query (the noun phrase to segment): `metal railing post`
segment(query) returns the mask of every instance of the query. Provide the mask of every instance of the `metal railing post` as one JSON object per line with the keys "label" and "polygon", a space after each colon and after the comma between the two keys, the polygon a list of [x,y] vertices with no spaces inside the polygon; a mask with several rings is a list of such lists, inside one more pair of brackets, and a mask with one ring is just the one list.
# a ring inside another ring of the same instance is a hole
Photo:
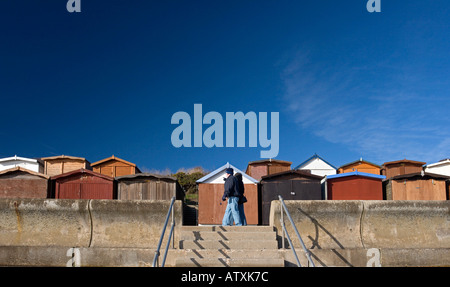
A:
{"label": "metal railing post", "polygon": [[[172,230],[175,226],[175,221],[174,214],[174,210],[172,207]],[[175,240],[172,240],[172,249],[176,248],[175,247]],[[173,236],[175,236],[174,234]]]}
{"label": "metal railing post", "polygon": [[[157,249],[155,252],[155,254],[153,262],[152,267],[158,267],[159,265],[159,261],[158,261],[160,254],[160,250],[166,229],[171,213],[172,212],[173,212],[173,207],[175,201],[175,197],[172,197],[167,215],[165,221],[162,232],[161,236],[158,243]],[[172,224],[171,229],[166,247],[165,255],[164,256],[164,260],[162,264],[162,266],[164,266],[166,255],[167,257],[167,249],[170,244],[170,242],[172,235],[174,227],[174,217],[173,213],[172,214]]]}
{"label": "metal railing post", "polygon": [[[312,267],[316,267],[312,260],[310,256],[310,252],[306,247],[296,227],[284,202],[283,198],[279,195],[278,197],[279,197],[282,207],[282,212],[285,211],[288,218],[291,224],[294,229],[304,251],[306,255],[308,260]],[[293,250],[296,259],[298,259],[295,252],[294,247],[291,242],[290,239],[289,235],[283,221],[283,227],[286,231],[286,233],[289,243]],[[298,266],[300,266],[299,263],[298,261]]]}

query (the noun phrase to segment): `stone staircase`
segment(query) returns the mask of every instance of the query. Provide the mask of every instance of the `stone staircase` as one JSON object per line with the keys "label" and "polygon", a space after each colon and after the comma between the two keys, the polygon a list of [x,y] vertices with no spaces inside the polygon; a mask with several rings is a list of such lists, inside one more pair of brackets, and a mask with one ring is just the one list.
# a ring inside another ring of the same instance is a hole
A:
{"label": "stone staircase", "polygon": [[179,255],[175,260],[175,267],[284,267],[285,263],[282,255],[278,249],[278,243],[275,232],[273,227],[267,226],[182,226],[181,230],[179,246]]}

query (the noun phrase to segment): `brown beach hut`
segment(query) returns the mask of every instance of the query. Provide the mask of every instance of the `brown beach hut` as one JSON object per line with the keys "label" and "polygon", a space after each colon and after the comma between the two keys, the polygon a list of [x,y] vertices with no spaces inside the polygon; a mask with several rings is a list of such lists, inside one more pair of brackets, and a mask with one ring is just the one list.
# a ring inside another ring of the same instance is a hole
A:
{"label": "brown beach hut", "polygon": [[119,158],[112,155],[112,156],[96,162],[91,164],[93,171],[99,173],[112,177],[117,177],[127,175],[135,174],[140,172],[139,168],[135,164]]}
{"label": "brown beach hut", "polygon": [[104,175],[85,169],[79,169],[74,171],[51,177],[52,185],[52,197],[59,199],[116,199],[115,193],[114,178]]}
{"label": "brown beach hut", "polygon": [[57,156],[41,158],[44,162],[44,174],[45,174],[51,177],[57,175],[73,171],[79,169],[91,169],[90,163],[84,158],[64,155],[59,155],[61,156]]}
{"label": "brown beach hut", "polygon": [[322,176],[314,175],[309,172],[301,170],[290,170],[261,177],[260,186],[261,210],[261,225],[269,225],[270,207],[272,200],[278,200],[278,195],[282,196],[284,200],[322,200],[321,189],[321,184]]}
{"label": "brown beach hut", "polygon": [[222,197],[224,192],[224,183],[223,179],[226,169],[230,167],[234,169],[234,173],[241,173],[243,177],[243,181],[245,189],[245,195],[248,201],[244,203],[244,207],[247,223],[249,225],[257,225],[259,208],[258,201],[258,181],[243,172],[232,165],[228,163],[223,166],[197,180],[199,197],[198,206],[198,224],[211,225],[221,225],[227,204],[227,201],[222,201]]}
{"label": "brown beach hut", "polygon": [[387,200],[447,200],[448,198],[446,182],[450,177],[436,174],[428,173],[422,171],[422,172],[408,174],[395,176],[384,182],[384,186]]}
{"label": "brown beach hut", "polygon": [[292,162],[280,160],[270,159],[261,160],[249,162],[246,170],[246,174],[255,179],[260,180],[264,176],[290,170]]}
{"label": "brown beach hut", "polygon": [[115,178],[117,182],[117,191],[119,200],[170,200],[174,195],[177,200],[184,200],[184,193],[180,185],[175,177],[161,175],[148,173],[137,173],[139,174],[126,175]]}
{"label": "brown beach hut", "polygon": [[4,170],[0,172],[0,198],[47,198],[49,191],[49,176],[20,167],[15,167],[10,169]]}
{"label": "brown beach hut", "polygon": [[415,173],[419,173],[423,170],[423,166],[427,163],[423,162],[410,160],[404,159],[405,160],[400,160],[388,162],[385,162],[382,166],[381,170],[381,174],[386,176],[387,179],[391,178],[395,176],[408,174]]}

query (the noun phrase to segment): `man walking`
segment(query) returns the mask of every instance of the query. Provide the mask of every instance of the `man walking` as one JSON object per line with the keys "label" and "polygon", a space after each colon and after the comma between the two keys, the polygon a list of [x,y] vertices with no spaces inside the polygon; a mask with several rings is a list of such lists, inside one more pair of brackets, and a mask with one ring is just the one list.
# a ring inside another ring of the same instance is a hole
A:
{"label": "man walking", "polygon": [[224,202],[228,197],[228,201],[222,223],[223,226],[229,226],[233,225],[233,219],[236,226],[242,226],[241,218],[240,217],[238,205],[239,199],[239,187],[237,179],[233,175],[233,168],[227,168],[226,171],[224,189],[224,193],[222,199]]}
{"label": "man walking", "polygon": [[242,177],[242,175],[243,174],[239,173],[234,174],[234,175],[238,182],[239,192],[239,198],[238,207],[239,213],[241,220],[241,224],[244,226],[248,225],[247,224],[244,209],[244,203],[248,201],[247,200],[245,196],[244,197],[245,188]]}

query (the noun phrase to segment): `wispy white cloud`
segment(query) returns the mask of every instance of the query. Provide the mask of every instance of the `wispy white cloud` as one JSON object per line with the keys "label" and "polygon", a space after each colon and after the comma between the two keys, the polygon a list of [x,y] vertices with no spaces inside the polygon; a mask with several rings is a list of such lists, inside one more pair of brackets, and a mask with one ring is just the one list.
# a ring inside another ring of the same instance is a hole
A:
{"label": "wispy white cloud", "polygon": [[[309,61],[309,53],[296,55],[283,71],[282,78],[284,85],[284,99],[287,111],[293,120],[304,129],[332,143],[344,144],[366,158],[381,162],[405,158],[433,162],[450,156],[450,107],[446,95],[424,82],[418,82],[412,69],[395,68],[399,74],[381,83],[377,81],[370,83],[364,75],[368,68],[345,66],[327,66]],[[386,69],[380,65],[379,70]]]}

